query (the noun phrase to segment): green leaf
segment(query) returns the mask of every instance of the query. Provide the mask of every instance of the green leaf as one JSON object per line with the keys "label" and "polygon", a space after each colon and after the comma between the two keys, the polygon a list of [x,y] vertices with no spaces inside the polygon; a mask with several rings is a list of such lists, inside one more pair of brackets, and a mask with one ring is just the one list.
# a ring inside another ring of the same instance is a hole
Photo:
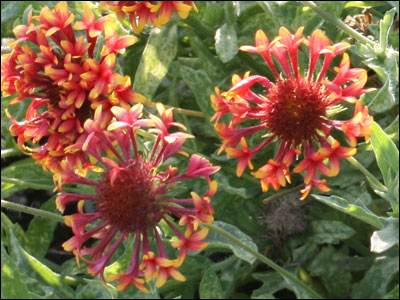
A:
{"label": "green leaf", "polygon": [[387,288],[388,284],[392,281],[392,277],[398,272],[399,268],[399,257],[391,257],[384,255],[385,256],[380,256],[375,259],[375,263],[373,265],[368,271],[361,281],[353,285],[353,292],[352,299],[381,299],[387,292]]}
{"label": "green leaf", "polygon": [[328,298],[336,298],[340,299],[345,298],[348,293],[351,289],[352,283],[352,277],[349,271],[349,262],[352,262],[353,257],[348,256],[346,247],[338,249],[330,245],[320,250],[317,256],[311,262],[308,267],[311,276],[321,276],[323,282],[329,293]]}
{"label": "green leaf", "polygon": [[1,23],[2,25],[13,20],[17,19],[17,18],[22,16],[23,13],[26,6],[26,5],[23,1],[11,2],[13,1],[5,2],[6,1],[2,2],[1,13]]}
{"label": "green leaf", "polygon": [[252,296],[251,299],[276,299],[272,294],[266,293],[268,294],[261,294],[257,296]]}
{"label": "green leaf", "polygon": [[130,234],[127,240],[124,244],[126,247],[122,255],[113,263],[105,268],[105,276],[107,276],[110,274],[115,274],[123,272],[129,264],[131,260],[135,245],[135,240],[133,236],[131,235]]}
{"label": "green leaf", "polygon": [[[256,258],[251,254],[233,242],[229,239],[215,231],[210,231],[208,235],[206,240],[210,243],[210,246],[222,247],[231,249],[235,255],[239,258],[248,262],[251,264],[255,262]],[[251,238],[236,227],[230,224],[220,221],[216,221],[212,224],[228,232],[234,236],[242,242],[256,251],[258,251],[257,246],[252,240]]]}
{"label": "green leaf", "polygon": [[223,63],[227,63],[234,58],[238,51],[238,47],[236,31],[233,25],[229,24],[225,24],[216,31],[215,38],[215,42],[216,52],[219,57]]}
{"label": "green leaf", "polygon": [[385,13],[384,17],[380,22],[380,43],[381,47],[380,51],[383,53],[386,53],[388,39],[390,30],[393,23],[393,20],[396,13],[396,9],[394,8]]}
{"label": "green leaf", "polygon": [[144,51],[136,73],[133,85],[134,90],[144,95],[147,99],[151,101],[158,87],[168,71],[170,65],[176,56],[178,45],[177,27],[174,24],[169,26],[165,26],[162,30],[154,28],[151,33]]}
{"label": "green leaf", "polygon": [[384,299],[399,299],[399,284],[389,292],[382,298]]}
{"label": "green leaf", "polygon": [[387,1],[389,4],[393,6],[396,10],[397,14],[399,14],[399,2],[397,1]]}
{"label": "green leaf", "polygon": [[76,299],[116,299],[117,293],[116,289],[111,285],[109,284],[106,285],[99,280],[98,279],[94,280],[84,279],[88,283],[85,285],[79,285],[76,291],[75,296]]}
{"label": "green leaf", "polygon": [[369,8],[378,6],[382,6],[386,5],[386,2],[384,1],[348,1],[344,6],[344,8],[354,7],[365,8]]}
{"label": "green leaf", "polygon": [[377,253],[381,253],[387,250],[393,246],[399,243],[399,219],[391,217],[389,218],[382,218],[386,224],[382,230],[376,231],[372,234],[371,239],[371,251]]}
{"label": "green leaf", "polygon": [[[40,258],[44,257],[53,239],[53,234],[58,222],[49,219],[36,216],[30,223],[26,234],[29,238],[26,245],[27,250],[36,257]],[[52,212],[58,213],[55,204],[55,200],[56,196],[53,196],[47,201],[41,205],[40,209]]]}
{"label": "green leaf", "polygon": [[265,273],[256,273],[252,274],[252,278],[253,277],[257,280],[262,282],[264,284],[259,288],[257,289],[252,292],[251,297],[253,299],[261,299],[260,297],[265,294],[269,294],[271,295],[285,288],[286,287],[286,283],[283,279],[282,281],[282,276],[278,274],[280,273],[274,272],[269,272]]}
{"label": "green leaf", "polygon": [[363,202],[351,203],[347,200],[343,198],[334,195],[330,196],[326,196],[311,194],[315,199],[327,205],[345,213],[350,215],[363,221],[379,229],[383,228],[383,223],[381,222],[381,218],[376,215],[365,206]]}
{"label": "green leaf", "polygon": [[218,3],[214,3],[209,1],[207,1],[207,6],[204,11],[204,14],[202,20],[205,23],[211,26],[216,26],[221,23],[224,19],[224,7]]}
{"label": "green leaf", "polygon": [[391,204],[394,211],[398,211],[399,201],[399,152],[392,140],[386,134],[379,125],[375,122],[373,126],[373,132],[370,137],[377,161],[379,167],[383,176],[384,182],[388,190],[386,198]]}
{"label": "green leaf", "polygon": [[341,240],[347,239],[354,235],[355,231],[350,227],[339,221],[321,220],[315,220],[311,222],[312,232],[313,232],[312,241],[313,241],[319,244],[327,243],[336,244]]}
{"label": "green leaf", "polygon": [[181,76],[185,82],[187,86],[191,89],[196,99],[196,101],[201,110],[205,115],[207,120],[209,120],[213,114],[214,110],[211,104],[210,97],[212,93],[213,83],[207,74],[207,73],[202,70],[195,70],[191,68],[184,66],[180,67]]}
{"label": "green leaf", "polygon": [[187,33],[189,40],[190,45],[193,51],[196,56],[202,59],[202,65],[201,69],[206,72],[207,75],[214,80],[220,80],[228,76],[225,72],[224,66],[218,58],[214,54],[209,48],[209,45],[196,34],[192,29],[188,28]]}
{"label": "green leaf", "polygon": [[[220,173],[216,173],[214,176],[218,183],[219,183],[218,188],[222,190],[226,193],[234,196],[238,196],[242,198],[247,199],[251,197],[252,195],[243,187],[235,187],[236,185],[232,186],[231,183],[234,183],[228,178],[231,176],[224,174]],[[231,177],[234,181],[236,178]]]}
{"label": "green leaf", "polygon": [[209,269],[204,273],[204,274],[201,280],[199,288],[200,299],[222,299],[224,298],[224,294],[221,283],[218,277],[215,272]]}
{"label": "green leaf", "polygon": [[49,267],[45,265],[36,258],[30,254],[22,247],[12,231],[9,229],[8,234],[10,238],[10,247],[11,251],[10,255],[15,262],[19,270],[23,273],[24,277],[29,278],[28,288],[31,290],[33,286],[40,287],[46,294],[50,293],[55,295],[58,297],[65,297],[69,298],[73,297],[73,290],[65,283],[60,275],[52,271]]}
{"label": "green leaf", "polygon": [[3,178],[1,188],[2,197],[6,198],[8,197],[17,191],[22,190],[27,188],[31,188],[49,190],[53,190],[54,186],[53,179],[51,173],[43,170],[42,167],[38,166],[32,158],[26,158],[10,165],[2,170],[1,174]]}
{"label": "green leaf", "polygon": [[1,299],[31,299],[27,287],[23,281],[23,277],[13,259],[9,256],[4,247],[3,243],[1,243]]}
{"label": "green leaf", "polygon": [[[374,97],[372,97],[372,94],[364,94],[362,97],[366,102],[371,113],[371,114],[375,114],[385,112],[389,110],[394,106],[395,102],[394,103],[394,98],[391,94],[389,88],[389,80],[386,80],[385,84],[381,87]],[[370,99],[372,100],[367,100]]]}

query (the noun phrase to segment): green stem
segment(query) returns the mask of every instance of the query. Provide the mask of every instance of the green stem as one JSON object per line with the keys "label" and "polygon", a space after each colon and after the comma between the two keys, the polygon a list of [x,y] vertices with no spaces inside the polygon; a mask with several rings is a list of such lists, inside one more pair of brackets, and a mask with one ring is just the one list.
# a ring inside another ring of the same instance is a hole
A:
{"label": "green stem", "polygon": [[17,211],[22,212],[36,216],[38,216],[50,219],[57,222],[63,223],[64,221],[62,216],[54,213],[43,210],[30,207],[22,205],[4,200],[1,200],[1,207],[14,210]]}
{"label": "green stem", "polygon": [[1,182],[7,183],[11,183],[19,186],[23,186],[23,187],[36,189],[49,190],[53,191],[54,190],[54,186],[51,185],[41,184],[31,182],[27,182],[19,179],[6,177],[1,176]]}
{"label": "green stem", "polygon": [[[381,46],[380,45],[374,42],[358,32],[339,19],[336,18],[316,5],[313,1],[301,1],[302,3],[313,10],[326,20],[332,23],[339,28],[355,39],[364,44],[368,44],[368,45],[379,48]],[[398,55],[400,53],[397,51],[394,52]]]}
{"label": "green stem", "polygon": [[276,199],[280,198],[285,195],[290,194],[290,193],[298,191],[306,185],[302,184],[299,184],[301,185],[298,185],[289,189],[283,191],[279,193],[277,193],[263,200],[263,203],[266,204]]}
{"label": "green stem", "polygon": [[385,186],[371,173],[361,164],[353,157],[350,157],[346,158],[351,164],[362,172],[376,188],[377,188],[383,192],[388,192],[388,190],[386,186]]}
{"label": "green stem", "polygon": [[7,149],[1,150],[1,158],[3,159],[8,157],[17,155],[21,153],[21,151],[20,150],[11,148],[12,149]]}
{"label": "green stem", "polygon": [[306,285],[294,275],[278,265],[269,259],[236,238],[236,237],[215,225],[211,224],[202,224],[205,226],[224,236],[237,245],[245,250],[250,253],[259,260],[269,266],[276,271],[282,276],[292,282],[298,285],[304,289],[311,296],[318,299],[323,299],[323,297],[312,289]]}
{"label": "green stem", "polygon": [[214,36],[215,33],[214,30],[200,22],[198,20],[191,16],[188,16],[186,19],[182,20],[185,23],[190,26],[198,32],[204,35],[209,36]]}
{"label": "green stem", "polygon": [[[166,109],[171,108],[172,108],[174,113],[175,112],[181,114],[202,118],[204,118],[205,117],[203,113],[202,112],[186,109],[164,105]],[[143,103],[144,105],[149,107],[156,108],[156,103],[149,101],[147,101]]]}

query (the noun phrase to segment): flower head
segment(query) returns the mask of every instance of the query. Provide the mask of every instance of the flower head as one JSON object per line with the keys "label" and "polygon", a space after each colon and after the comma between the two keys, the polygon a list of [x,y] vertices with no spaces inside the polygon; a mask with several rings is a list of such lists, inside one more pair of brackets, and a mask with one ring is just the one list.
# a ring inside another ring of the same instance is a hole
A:
{"label": "flower head", "polygon": [[[124,273],[109,275],[109,280],[120,280],[116,288],[122,290],[133,284],[142,291],[146,291],[145,282],[157,277],[156,286],[161,287],[169,277],[182,281],[186,279],[177,269],[183,262],[189,250],[200,251],[208,245],[204,240],[208,233],[208,229],[202,229],[200,225],[213,222],[214,211],[210,197],[215,194],[218,185],[209,178],[220,168],[211,165],[209,161],[197,155],[192,155],[189,160],[187,170],[182,172],[170,165],[166,165],[167,159],[179,151],[185,139],[192,136],[175,130],[184,126],[174,121],[171,112],[162,105],[156,104],[161,117],[153,115],[144,118],[142,111],[143,105],[138,103],[129,110],[119,107],[113,107],[111,111],[115,119],[104,129],[100,125],[104,116],[101,105],[96,109],[95,120],[87,120],[85,124],[86,136],[70,148],[80,148],[92,160],[97,160],[99,171],[96,179],[85,178],[77,174],[67,160],[64,172],[54,175],[57,186],[62,191],[65,184],[72,183],[87,187],[92,190],[86,194],[61,192],[56,201],[58,209],[63,212],[67,205],[73,203],[77,203],[78,213],[65,216],[66,224],[72,228],[74,236],[63,244],[65,250],[74,252],[77,258],[81,258],[89,264],[88,271],[94,275],[100,274],[103,280],[105,267],[120,244],[130,235],[134,236],[134,250],[130,264]],[[195,178],[204,178],[208,184],[208,191],[202,195],[194,192],[178,199],[175,189],[181,182]],[[174,237],[172,246],[180,250],[175,258],[169,257],[162,240],[168,233]],[[143,133],[152,136],[154,132],[156,137],[149,149],[144,147],[138,141],[138,132]],[[86,241],[99,240],[96,244],[86,247]],[[95,207],[94,211],[85,210],[90,202]],[[171,134],[171,127],[175,127]]]}
{"label": "flower head", "polygon": [[197,9],[193,1],[101,1],[100,7],[105,10],[111,10],[115,12],[120,20],[124,19],[126,14],[128,14],[130,22],[135,33],[139,34],[143,29],[146,24],[151,24],[160,28],[170,20],[174,11],[176,11],[179,16],[184,19],[188,17],[189,13],[192,8],[197,11]]}
{"label": "flower head", "polygon": [[[367,71],[359,68],[350,68],[350,57],[344,53],[339,67],[333,69],[338,73],[332,78],[328,78],[326,74],[333,59],[351,46],[346,41],[332,45],[328,38],[318,29],[308,39],[302,36],[302,26],[293,35],[288,29],[281,27],[278,36],[270,41],[262,30],[258,30],[255,36],[255,46],[242,46],[240,50],[260,54],[274,75],[274,81],[259,75],[251,75],[248,71],[242,78],[236,74],[232,77],[232,87],[227,91],[222,93],[216,87],[216,95],[210,96],[216,112],[212,119],[216,121],[215,128],[223,140],[219,152],[225,150],[229,157],[238,158],[237,175],[241,175],[247,167],[254,168],[251,159],[269,144],[275,141],[281,143],[274,157],[252,174],[261,181],[262,191],[268,191],[270,184],[276,190],[290,182],[290,167],[293,162],[301,160],[293,169],[294,173],[306,172],[304,180],[306,186],[302,191],[304,200],[313,186],[327,192],[330,188],[325,184],[326,180],[319,178],[320,174],[327,176],[336,176],[339,172],[340,166],[339,159],[356,155],[357,137],[363,137],[367,140],[372,131],[373,118],[368,114],[368,108],[363,106],[357,98],[360,95],[373,90],[364,88],[367,78]],[[331,120],[333,113],[337,109],[340,102],[355,104],[354,117],[349,120]],[[308,70],[302,75],[298,61],[298,48],[303,44],[309,48],[309,59]],[[331,130],[341,131],[347,136],[351,147],[345,147],[331,137]],[[246,138],[257,132],[262,132],[265,139],[252,148],[248,146]],[[220,122],[226,114],[231,116],[228,124]],[[246,125],[251,120],[251,126]],[[321,64],[317,63],[322,57]]]}
{"label": "flower head", "polygon": [[[60,162],[68,155],[70,163],[74,161],[83,167],[88,164],[81,153],[67,153],[65,149],[76,142],[84,130],[83,125],[86,119],[91,118],[100,102],[103,106],[103,113],[108,114],[108,121],[112,118],[110,109],[114,104],[128,107],[130,103],[141,100],[141,96],[130,89],[130,80],[113,71],[115,65],[116,55],[135,42],[136,38],[132,36],[118,37],[109,16],[97,19],[86,3],[81,21],[74,22],[75,16],[68,10],[67,2],[59,2],[52,11],[46,6],[41,9],[40,16],[32,16],[31,10],[28,17],[28,25],[17,25],[13,31],[18,39],[10,44],[12,52],[1,56],[1,89],[4,96],[17,95],[10,103],[12,105],[21,101],[32,99],[25,116],[25,120],[20,122],[11,117],[12,125],[10,129],[13,135],[17,136],[19,146],[34,157],[44,168],[58,173],[61,169]],[[105,44],[99,53],[95,53],[97,38],[104,32]],[[29,143],[40,146],[32,147]]]}

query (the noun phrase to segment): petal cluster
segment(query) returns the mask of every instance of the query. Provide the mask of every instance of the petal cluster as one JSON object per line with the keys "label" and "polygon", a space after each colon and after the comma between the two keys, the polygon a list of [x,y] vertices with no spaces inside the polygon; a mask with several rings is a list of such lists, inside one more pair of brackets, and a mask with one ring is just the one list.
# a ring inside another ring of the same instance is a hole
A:
{"label": "petal cluster", "polygon": [[101,9],[114,11],[120,20],[123,20],[127,14],[130,22],[135,33],[138,34],[142,31],[145,25],[150,24],[160,28],[170,20],[174,11],[183,19],[187,18],[191,9],[198,11],[193,1],[101,1]]}
{"label": "petal cluster", "polygon": [[[61,161],[66,157],[82,169],[89,165],[82,153],[65,151],[68,146],[74,144],[84,132],[83,124],[88,118],[92,117],[97,106],[102,103],[103,111],[106,115],[103,128],[112,117],[110,109],[113,105],[127,106],[131,103],[143,100],[143,96],[132,91],[130,78],[121,75],[113,71],[116,61],[116,54],[122,53],[125,48],[135,43],[137,38],[128,35],[120,38],[114,28],[112,19],[108,16],[97,19],[87,4],[85,4],[81,21],[74,22],[75,16],[69,11],[67,2],[60,2],[52,10],[46,6],[42,8],[39,16],[34,16],[29,12],[27,24],[16,26],[13,31],[17,39],[10,44],[11,52],[1,56],[1,88],[3,96],[18,95],[9,103],[12,105],[22,101],[31,101],[23,121],[16,120],[8,114],[13,124],[10,129],[11,133],[16,136],[21,149],[31,155],[46,169],[56,172],[61,171]],[[104,35],[105,43],[102,49],[98,44],[99,35]]]}
{"label": "petal cluster", "polygon": [[[367,81],[367,71],[359,68],[351,68],[349,55],[343,52],[351,45],[345,42],[334,44],[319,30],[314,31],[310,37],[304,37],[302,26],[293,34],[286,27],[281,27],[278,36],[270,41],[262,30],[258,30],[255,36],[255,46],[242,46],[239,50],[260,54],[274,76],[274,80],[258,75],[252,75],[248,72],[242,77],[236,74],[232,76],[232,86],[228,91],[221,93],[218,86],[211,98],[216,112],[211,120],[215,120],[215,129],[223,140],[219,152],[226,151],[228,157],[238,158],[237,176],[241,175],[247,167],[253,169],[252,158],[273,142],[280,143],[276,154],[257,170],[252,173],[256,178],[260,179],[262,190],[267,191],[271,185],[276,190],[291,182],[290,169],[294,163],[293,173],[305,173],[302,200],[306,197],[313,186],[323,191],[330,191],[329,187],[325,184],[326,180],[319,178],[321,174],[329,177],[339,175],[340,159],[356,155],[357,138],[364,136],[367,142],[372,130],[373,119],[357,97],[374,89],[363,88]],[[349,108],[354,105],[354,116],[349,120],[334,120],[332,112],[340,105]],[[308,48],[309,58],[308,68],[304,72],[299,68],[298,53],[301,45]],[[334,68],[336,75],[331,78],[326,76],[333,59],[343,53],[339,67]],[[350,147],[342,146],[340,142],[331,136],[333,130],[342,132],[347,137]],[[251,148],[246,140],[259,131],[264,139]]]}
{"label": "petal cluster", "polygon": [[[167,109],[161,104],[157,104],[158,115],[149,114],[144,117],[142,104],[136,104],[128,110],[120,107],[110,108],[114,118],[105,129],[101,125],[107,114],[98,105],[93,119],[87,120],[84,125],[86,132],[71,148],[82,150],[90,161],[96,161],[98,168],[96,173],[90,172],[88,177],[80,176],[68,161],[64,161],[64,171],[55,175],[55,181],[61,192],[56,200],[57,207],[62,213],[69,204],[77,206],[77,213],[65,216],[65,223],[72,228],[74,236],[63,244],[65,250],[74,252],[77,258],[88,262],[88,271],[95,276],[99,274],[104,282],[105,269],[109,261],[123,241],[132,236],[134,248],[130,262],[125,271],[117,274],[108,274],[107,279],[119,281],[116,289],[123,290],[132,284],[144,292],[148,292],[145,283],[156,277],[156,287],[161,287],[169,277],[182,281],[186,279],[178,270],[186,258],[188,251],[200,251],[208,245],[204,240],[208,233],[208,228],[201,228],[201,224],[213,223],[214,210],[210,198],[216,193],[217,183],[209,178],[220,168],[212,166],[210,162],[198,155],[191,155],[186,170],[180,172],[177,167],[168,164],[168,158],[178,153],[185,140],[191,136],[176,129],[185,127],[181,124],[173,121],[172,109]],[[186,180],[203,178],[209,187],[203,195],[194,191],[185,195],[176,191]],[[167,252],[163,241],[170,237],[172,247],[179,250],[176,256],[172,258]],[[62,191],[70,183],[77,185],[79,189],[85,187],[86,193],[74,193]],[[146,148],[143,142],[141,136],[155,137]]]}

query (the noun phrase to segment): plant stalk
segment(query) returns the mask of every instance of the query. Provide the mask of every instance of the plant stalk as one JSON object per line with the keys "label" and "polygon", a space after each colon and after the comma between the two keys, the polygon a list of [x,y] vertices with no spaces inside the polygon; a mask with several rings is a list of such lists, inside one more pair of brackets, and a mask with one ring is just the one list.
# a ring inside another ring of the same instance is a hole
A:
{"label": "plant stalk", "polygon": [[323,297],[304,283],[294,275],[278,265],[271,260],[266,257],[253,249],[241,241],[231,234],[220,228],[212,224],[202,224],[205,226],[224,236],[243,249],[250,253],[259,260],[269,266],[277,272],[282,276],[292,282],[300,286],[311,296],[317,299],[323,299]]}
{"label": "plant stalk", "polygon": [[63,223],[64,221],[62,216],[54,213],[39,209],[34,208],[19,204],[11,202],[5,200],[1,200],[1,207],[17,211],[22,212],[36,216],[42,217],[45,218],[50,219],[57,222]]}

